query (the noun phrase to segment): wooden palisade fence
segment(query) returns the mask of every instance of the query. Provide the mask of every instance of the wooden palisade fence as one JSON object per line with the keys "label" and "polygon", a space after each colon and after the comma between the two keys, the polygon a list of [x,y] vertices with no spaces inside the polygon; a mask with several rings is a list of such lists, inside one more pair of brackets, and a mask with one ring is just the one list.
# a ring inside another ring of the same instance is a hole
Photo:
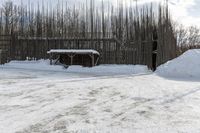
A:
{"label": "wooden palisade fence", "polygon": [[68,6],[60,6],[65,4],[60,2],[55,8],[48,8],[51,6],[44,7],[44,5],[36,7],[30,5],[18,7],[11,2],[7,2],[0,10],[1,19],[0,20],[0,34],[11,34],[12,42],[10,45],[9,57],[13,60],[24,60],[28,57],[33,59],[44,59],[48,58],[47,51],[51,49],[94,49],[101,53],[101,58],[100,62],[103,64],[140,64],[147,65],[151,68],[159,65],[167,61],[176,57],[176,40],[172,24],[167,5],[160,5],[157,12],[153,6],[154,5],[146,6],[140,8],[136,5],[125,8],[125,5],[119,3],[117,7],[110,5],[105,6],[103,2],[100,7],[95,5],[94,1],[90,0],[89,7],[87,3],[80,6],[75,6],[72,8]]}

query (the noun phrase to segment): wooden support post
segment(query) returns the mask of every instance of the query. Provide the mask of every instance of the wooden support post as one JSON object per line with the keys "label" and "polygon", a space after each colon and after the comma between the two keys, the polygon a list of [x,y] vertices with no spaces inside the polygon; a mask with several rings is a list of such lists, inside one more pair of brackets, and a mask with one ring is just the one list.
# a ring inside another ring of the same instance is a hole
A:
{"label": "wooden support post", "polygon": [[88,55],[91,57],[92,61],[92,67],[95,66],[94,59],[94,54],[93,53]]}
{"label": "wooden support post", "polygon": [[71,65],[73,65],[73,56],[70,56],[71,60]]}
{"label": "wooden support post", "polygon": [[51,53],[50,55],[50,65],[52,65],[52,59],[53,55]]}
{"label": "wooden support post", "polygon": [[71,63],[69,64],[73,65],[73,59],[76,54],[72,54],[70,55],[69,55]]}
{"label": "wooden support post", "polygon": [[50,59],[50,65],[52,65],[52,59]]}
{"label": "wooden support post", "polygon": [[94,65],[94,54],[92,54],[92,68]]}
{"label": "wooden support post", "polygon": [[2,58],[3,54],[2,56],[2,50],[0,48],[0,64],[3,64],[3,60],[2,62],[3,56]]}

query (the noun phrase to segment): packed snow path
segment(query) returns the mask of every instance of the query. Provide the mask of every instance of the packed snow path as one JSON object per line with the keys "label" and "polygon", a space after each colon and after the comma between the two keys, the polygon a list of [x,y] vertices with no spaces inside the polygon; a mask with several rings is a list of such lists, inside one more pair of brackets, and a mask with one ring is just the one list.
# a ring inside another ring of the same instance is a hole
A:
{"label": "packed snow path", "polygon": [[175,80],[167,79],[154,75],[156,74],[139,75],[129,74],[112,76],[114,75],[103,75],[99,76],[89,74],[71,73],[46,71],[0,68],[0,132],[3,133],[62,133],[67,132],[90,133],[97,132],[101,133],[108,132],[112,133],[123,132],[162,133],[190,132],[195,133],[200,133],[200,80],[183,80],[179,79]]}

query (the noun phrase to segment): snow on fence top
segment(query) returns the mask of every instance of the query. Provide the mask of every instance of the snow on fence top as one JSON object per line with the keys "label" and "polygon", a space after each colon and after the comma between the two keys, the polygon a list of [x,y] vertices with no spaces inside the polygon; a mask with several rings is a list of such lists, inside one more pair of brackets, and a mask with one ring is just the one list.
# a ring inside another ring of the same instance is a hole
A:
{"label": "snow on fence top", "polygon": [[48,54],[55,53],[65,53],[72,54],[70,53],[79,54],[95,54],[100,55],[99,52],[95,51],[97,50],[87,49],[80,49],[82,50],[78,49],[53,49],[47,52]]}

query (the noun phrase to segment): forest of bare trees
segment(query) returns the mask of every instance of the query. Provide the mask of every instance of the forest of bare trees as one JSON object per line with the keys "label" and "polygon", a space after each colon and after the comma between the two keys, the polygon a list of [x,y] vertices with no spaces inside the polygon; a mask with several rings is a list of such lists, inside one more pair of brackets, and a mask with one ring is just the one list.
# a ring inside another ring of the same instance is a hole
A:
{"label": "forest of bare trees", "polygon": [[200,30],[199,28],[195,26],[185,27],[183,25],[179,24],[176,27],[177,43],[177,45],[179,48],[177,52],[179,53],[177,54],[181,54],[189,49],[191,49],[200,48]]}
{"label": "forest of bare trees", "polygon": [[133,7],[127,6],[119,2],[117,6],[113,6],[102,1],[101,5],[96,5],[94,0],[86,0],[85,4],[76,5],[72,6],[68,6],[67,2],[65,3],[58,2],[56,6],[52,6],[52,3],[46,4],[47,3],[39,4],[39,3],[35,6],[29,3],[29,5],[23,5],[23,2],[19,5],[15,5],[11,2],[4,3],[0,9],[0,30],[1,34],[16,34],[21,36],[48,37],[92,37],[106,37],[115,36],[122,40],[133,40],[135,36],[135,31],[139,29],[136,28],[143,28],[144,24],[149,23],[152,27],[156,27],[158,24],[159,18],[157,11],[153,10],[151,5],[140,8],[135,4]]}

